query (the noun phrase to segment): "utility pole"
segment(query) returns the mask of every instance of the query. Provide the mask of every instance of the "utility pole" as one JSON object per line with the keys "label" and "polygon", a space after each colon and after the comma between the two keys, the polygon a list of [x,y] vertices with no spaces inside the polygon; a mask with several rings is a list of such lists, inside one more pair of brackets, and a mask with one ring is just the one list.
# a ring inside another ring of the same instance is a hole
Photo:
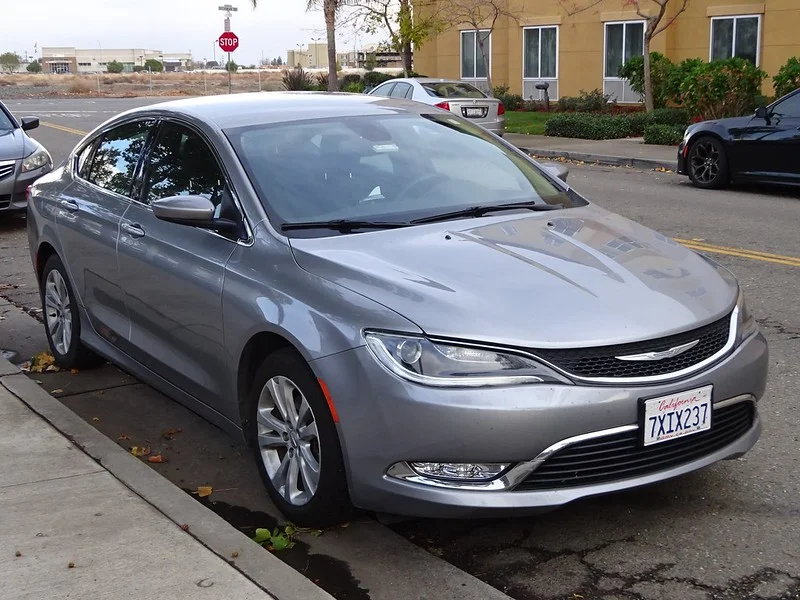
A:
{"label": "utility pole", "polygon": [[[217,8],[225,13],[224,28],[225,33],[231,31],[230,23],[231,13],[238,11],[238,8],[228,4],[226,4]],[[231,60],[231,53],[228,51],[227,56],[226,70],[228,71],[228,86],[229,94],[232,94],[232,83]]]}

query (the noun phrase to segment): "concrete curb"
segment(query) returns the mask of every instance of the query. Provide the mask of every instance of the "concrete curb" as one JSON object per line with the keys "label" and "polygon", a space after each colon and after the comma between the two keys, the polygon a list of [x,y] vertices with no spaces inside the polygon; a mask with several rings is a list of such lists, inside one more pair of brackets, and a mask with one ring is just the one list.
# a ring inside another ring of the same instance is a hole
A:
{"label": "concrete curb", "polygon": [[618,166],[628,166],[641,169],[649,170],[661,168],[673,171],[677,171],[677,161],[662,161],[653,159],[600,155],[557,150],[538,149],[525,147],[520,149],[525,151],[535,157],[546,158],[564,158],[570,160],[579,161],[603,165]]}
{"label": "concrete curb", "polygon": [[[278,600],[334,600],[331,596],[291,567],[257,545],[212,511],[191,498],[184,492],[101,433],[19,371],[15,366],[4,359],[0,359],[0,381],[5,388],[74,443],[121,482],[177,525],[189,525],[188,533],[210,550]],[[236,560],[230,559],[233,552],[238,552]]]}

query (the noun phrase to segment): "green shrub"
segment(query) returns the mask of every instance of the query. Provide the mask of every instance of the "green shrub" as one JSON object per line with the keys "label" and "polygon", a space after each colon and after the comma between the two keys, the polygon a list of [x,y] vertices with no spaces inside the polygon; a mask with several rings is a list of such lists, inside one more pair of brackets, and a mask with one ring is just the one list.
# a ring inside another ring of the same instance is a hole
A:
{"label": "green shrub", "polygon": [[42,71],[41,61],[37,60],[36,61],[30,62],[26,68],[28,72],[33,73],[41,73]]}
{"label": "green shrub", "polygon": [[581,90],[579,96],[573,97],[566,96],[559,99],[557,107],[557,110],[563,112],[601,112],[609,110],[610,106],[609,103],[610,99],[610,95],[604,95],[601,90],[596,89],[589,92]]}
{"label": "green shrub", "polygon": [[[665,56],[657,52],[652,52],[650,56],[651,66],[651,82],[653,94],[653,103],[655,108],[664,108],[670,99],[668,82],[677,66]],[[633,91],[644,98],[645,94],[644,77],[644,59],[641,55],[631,59],[619,68],[618,76],[628,81]]]}
{"label": "green shrub", "polygon": [[136,73],[142,72],[146,70],[145,67],[144,67],[140,65],[136,65],[134,66],[133,67],[133,72]]}
{"label": "green shrub", "polygon": [[530,112],[540,111],[544,111],[544,105],[543,101],[535,100],[531,99],[529,100],[525,100],[523,106],[523,110]]}
{"label": "green shrub", "polygon": [[762,80],[768,75],[745,59],[739,57],[696,65],[680,85],[682,104],[693,116],[698,116],[705,120],[739,116],[752,112],[758,102]]}
{"label": "green shrub", "polygon": [[653,124],[659,124],[675,126],[684,128],[690,124],[691,120],[691,116],[687,110],[679,108],[660,108],[653,111],[647,115],[648,123]]}
{"label": "green shrub", "polygon": [[300,67],[295,67],[294,69],[283,71],[282,82],[283,88],[288,91],[307,91],[313,89],[313,82],[310,74],[306,72]]}
{"label": "green shrub", "polygon": [[340,78],[340,82],[343,88],[353,83],[361,83],[363,84],[361,75],[357,73],[349,73],[344,75]]}
{"label": "green shrub", "polygon": [[650,122],[648,113],[642,111],[640,112],[629,113],[624,116],[629,122],[630,129],[633,136],[640,136],[644,134],[645,129]]}
{"label": "green shrub", "polygon": [[370,71],[365,73],[363,79],[365,87],[371,88],[381,84],[393,78],[392,76],[381,72],[374,71]]}
{"label": "green shrub", "polygon": [[511,110],[511,111],[520,109],[524,107],[525,101],[521,95],[515,94],[510,94],[508,86],[496,86],[493,90],[493,96],[502,102],[506,110]]}
{"label": "green shrub", "polygon": [[683,137],[685,129],[684,127],[662,124],[649,124],[644,131],[644,143],[648,144],[665,145],[678,145],[681,141]]}
{"label": "green shrub", "polygon": [[364,83],[360,81],[354,81],[356,82],[351,81],[351,82],[344,84],[342,88],[342,91],[350,93],[364,93],[365,89]]}
{"label": "green shrub", "polygon": [[800,88],[800,60],[796,57],[791,57],[779,70],[773,79],[773,84],[776,96],[779,98],[799,88]]}
{"label": "green shrub", "polygon": [[114,60],[107,62],[106,68],[107,72],[117,74],[122,73],[124,69],[124,65],[121,62]]}
{"label": "green shrub", "polygon": [[328,73],[318,73],[316,76],[316,86],[315,86],[318,91],[328,91],[329,75]]}
{"label": "green shrub", "polygon": [[551,136],[586,139],[616,139],[631,136],[631,127],[630,120],[626,116],[579,113],[556,114],[545,123],[545,135]]}

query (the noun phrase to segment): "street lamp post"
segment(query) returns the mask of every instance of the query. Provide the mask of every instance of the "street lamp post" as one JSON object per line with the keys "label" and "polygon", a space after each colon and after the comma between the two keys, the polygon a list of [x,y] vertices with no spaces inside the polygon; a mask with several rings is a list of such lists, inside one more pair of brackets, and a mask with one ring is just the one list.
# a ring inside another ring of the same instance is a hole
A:
{"label": "street lamp post", "polygon": [[315,42],[315,68],[319,68],[318,51],[319,41],[321,41],[322,37],[315,37],[317,38],[312,37],[311,40]]}

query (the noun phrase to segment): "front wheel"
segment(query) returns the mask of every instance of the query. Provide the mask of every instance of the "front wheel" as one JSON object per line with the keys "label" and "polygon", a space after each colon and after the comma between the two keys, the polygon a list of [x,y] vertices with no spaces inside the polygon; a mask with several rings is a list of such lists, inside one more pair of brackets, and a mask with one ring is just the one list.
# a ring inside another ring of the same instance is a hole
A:
{"label": "front wheel", "polygon": [[251,408],[250,431],[260,475],[272,500],[285,516],[298,525],[314,527],[325,527],[345,521],[351,509],[339,438],[331,413],[321,387],[306,362],[293,350],[285,349],[271,354],[257,371],[249,403]]}
{"label": "front wheel", "polygon": [[690,178],[695,186],[705,189],[718,189],[728,184],[729,178],[727,158],[723,145],[718,139],[706,136],[695,141],[690,148],[688,158],[689,167],[688,169]]}

